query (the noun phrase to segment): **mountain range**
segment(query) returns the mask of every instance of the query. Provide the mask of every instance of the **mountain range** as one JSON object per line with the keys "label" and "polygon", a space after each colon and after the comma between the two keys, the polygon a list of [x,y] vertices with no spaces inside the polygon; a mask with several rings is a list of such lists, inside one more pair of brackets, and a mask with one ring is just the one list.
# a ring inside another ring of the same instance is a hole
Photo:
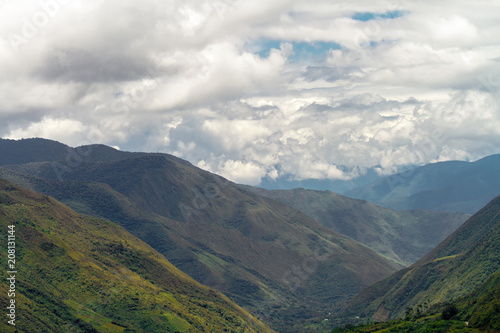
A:
{"label": "mountain range", "polygon": [[[330,191],[336,193],[344,193],[350,190],[367,185],[381,178],[380,174],[376,172],[378,168],[374,167],[365,169],[353,168],[355,169],[342,166],[337,166],[337,168],[348,174],[354,174],[358,176],[348,180],[340,179],[304,179],[298,180],[294,175],[285,175],[275,178],[264,177],[261,181],[258,187],[270,190],[290,190],[298,188],[303,188],[320,191]],[[280,170],[279,165],[276,169]]]}
{"label": "mountain range", "polygon": [[[0,140],[0,192],[1,220],[3,224],[21,223],[28,236],[36,232],[46,246],[32,238],[20,240],[27,254],[19,259],[33,284],[20,278],[19,297],[30,305],[19,318],[37,327],[62,326],[70,331],[120,332],[125,331],[204,331],[265,332],[273,329],[279,332],[325,332],[356,317],[380,320],[400,318],[408,308],[459,300],[461,318],[491,326],[498,299],[498,217],[500,213],[499,197],[471,217],[465,213],[412,210],[399,211],[381,207],[363,200],[353,199],[330,192],[305,190],[271,191],[236,184],[168,154],[123,152],[103,145],[92,145],[73,148],[57,142],[43,139]],[[495,155],[478,164],[465,162],[480,169],[467,172],[459,166],[455,180],[473,183],[475,171],[479,180],[488,175],[484,166],[495,168]],[[416,169],[418,174],[405,189],[424,189],[425,174]],[[461,193],[453,194],[442,190],[442,202],[465,202]],[[470,185],[477,197],[486,198],[496,191],[482,192],[483,186]],[[444,172],[435,181],[442,180],[452,172]],[[499,176],[491,173],[493,186]],[[205,316],[214,316],[215,322]]]}
{"label": "mountain range", "polygon": [[475,162],[457,161],[451,161],[428,164],[420,167],[409,169],[408,171],[384,177],[366,185],[342,193],[349,197],[363,199],[379,205],[394,209],[421,209],[441,211],[455,211],[474,214],[492,199],[500,194],[500,154],[485,157]]}
{"label": "mountain range", "polygon": [[58,148],[50,141],[49,153],[66,151],[65,157],[56,161],[47,153],[47,161],[41,161],[43,149],[39,145],[37,161],[26,160],[27,152],[18,165],[11,164],[0,170],[0,176],[21,185],[53,197],[79,212],[105,218],[121,226],[150,245],[178,268],[199,282],[217,289],[279,331],[307,330],[329,324],[322,321],[330,313],[336,313],[358,292],[372,283],[388,276],[401,267],[360,243],[333,231],[298,210],[247,191],[220,177],[197,168],[186,162],[166,154],[139,154],[123,153],[101,145],[72,148],[62,145]]}

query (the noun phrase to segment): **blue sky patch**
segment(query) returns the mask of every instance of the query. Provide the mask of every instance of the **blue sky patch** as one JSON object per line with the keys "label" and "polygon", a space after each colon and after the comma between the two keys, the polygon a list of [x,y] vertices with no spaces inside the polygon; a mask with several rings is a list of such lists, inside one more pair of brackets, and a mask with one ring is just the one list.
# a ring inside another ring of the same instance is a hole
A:
{"label": "blue sky patch", "polygon": [[[292,41],[291,43],[293,47],[293,54],[289,56],[289,61],[295,62],[306,61],[320,61],[325,59],[329,51],[332,50],[341,49],[340,44],[333,42],[316,41],[312,42],[300,42]],[[264,41],[260,41],[253,45],[256,54],[263,58],[265,58],[269,56],[271,49],[280,49],[281,44],[288,41],[268,40]]]}
{"label": "blue sky patch", "polygon": [[274,40],[264,40],[266,41],[261,41],[257,43],[256,42],[258,51],[256,52],[260,57],[265,58],[269,56],[271,49],[278,49],[279,51],[282,41]]}
{"label": "blue sky patch", "polygon": [[384,13],[362,12],[355,13],[352,17],[352,19],[359,21],[369,21],[375,19],[394,19],[400,17],[401,17],[405,14],[403,11],[397,10],[393,10],[395,11],[389,11]]}

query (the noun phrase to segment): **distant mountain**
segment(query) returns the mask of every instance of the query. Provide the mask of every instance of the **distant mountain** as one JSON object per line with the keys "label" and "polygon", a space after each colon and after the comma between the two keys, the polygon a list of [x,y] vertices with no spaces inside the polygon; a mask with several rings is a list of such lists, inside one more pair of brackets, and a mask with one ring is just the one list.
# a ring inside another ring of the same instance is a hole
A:
{"label": "distant mountain", "polygon": [[352,315],[373,318],[377,320],[385,320],[402,316],[407,308],[425,304],[434,304],[454,300],[469,294],[500,270],[500,197],[497,197],[473,216],[456,231],[442,242],[431,252],[412,266],[402,270],[362,291],[351,303],[347,311]]}
{"label": "distant mountain", "polygon": [[182,160],[163,154],[146,154],[125,159],[92,162],[92,156],[71,164],[65,160],[27,163],[0,168],[0,175],[12,181],[52,196],[78,211],[105,218],[120,225],[155,248],[177,267],[202,283],[218,289],[280,331],[309,331],[308,325],[329,327],[330,322],[322,320],[329,314],[338,311],[357,293],[374,282],[392,274],[399,266],[358,242],[334,232],[295,209],[242,189],[220,177],[197,168]]}
{"label": "distant mountain", "polygon": [[363,200],[353,199],[328,191],[316,191],[303,189],[283,190],[268,190],[246,186],[244,187],[258,194],[275,200],[295,208],[318,221],[325,226],[364,244],[397,263],[407,266],[415,263],[453,232],[468,219],[471,215],[458,213],[426,211],[421,210],[401,211],[380,207]]}
{"label": "distant mountain", "polygon": [[[0,224],[4,234],[12,236],[9,245],[14,249],[15,261],[9,261],[10,269],[0,286],[0,303],[5,315],[0,324],[0,332],[15,332],[148,332],[272,332],[267,327],[220,293],[198,283],[177,269],[155,250],[120,227],[107,221],[79,214],[51,198],[22,188],[0,178]],[[8,255],[1,255],[0,263],[4,270],[8,267]],[[14,312],[5,310],[14,305]],[[16,317],[7,317],[8,312]]]}
{"label": "distant mountain", "polygon": [[401,173],[385,177],[367,185],[345,192],[345,195],[354,198],[363,199],[393,209],[422,209],[442,211],[455,211],[473,214],[495,197],[500,194],[500,154],[488,156],[475,162],[452,161],[430,164]]}
{"label": "distant mountain", "polygon": [[[312,179],[296,180],[290,175],[282,176],[276,179],[265,178],[264,177],[258,187],[270,190],[288,190],[298,188],[303,188],[322,191],[326,190],[337,193],[341,193],[369,184],[382,177],[376,172],[375,168],[370,168],[363,171],[364,173],[359,175],[359,176],[350,180],[343,180],[337,179],[333,180],[327,179]],[[352,170],[351,169],[339,167],[342,170],[348,173]]]}

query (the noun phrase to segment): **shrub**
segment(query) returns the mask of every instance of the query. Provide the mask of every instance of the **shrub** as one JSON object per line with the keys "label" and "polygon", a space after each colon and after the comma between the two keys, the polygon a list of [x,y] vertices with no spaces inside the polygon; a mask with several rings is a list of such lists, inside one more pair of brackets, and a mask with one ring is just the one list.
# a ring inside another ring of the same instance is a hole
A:
{"label": "shrub", "polygon": [[458,309],[457,308],[454,304],[450,304],[445,307],[442,312],[442,318],[445,320],[449,320],[453,317],[458,313]]}

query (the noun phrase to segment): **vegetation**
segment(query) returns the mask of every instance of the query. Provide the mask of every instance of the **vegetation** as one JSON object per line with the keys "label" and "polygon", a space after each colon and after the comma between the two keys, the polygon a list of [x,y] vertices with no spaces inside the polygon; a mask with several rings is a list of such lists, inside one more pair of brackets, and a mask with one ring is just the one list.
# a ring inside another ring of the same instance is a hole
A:
{"label": "vegetation", "polygon": [[123,155],[115,150],[116,158],[105,161],[103,157],[92,157],[104,147],[99,147],[79,162],[71,164],[63,175],[64,181],[58,181],[51,161],[8,166],[12,170],[0,169],[1,173],[10,180],[28,185],[36,191],[52,196],[79,212],[105,218],[123,227],[162,254],[174,265],[201,283],[217,289],[279,331],[300,331],[323,322],[325,314],[339,312],[351,298],[362,289],[394,272],[399,266],[359,243],[334,232],[307,216],[292,208],[241,189],[222,178],[199,169],[184,161],[162,154]]}
{"label": "vegetation", "polygon": [[[14,225],[16,247],[16,326],[10,326],[4,319],[0,323],[0,331],[5,332],[207,332],[272,332],[244,310],[219,293],[196,282],[173,266],[156,251],[115,224],[99,219],[78,214],[51,198],[26,190],[0,179],[0,225],[5,235],[9,225]],[[1,283],[0,288],[0,307],[5,309],[10,301],[7,284]],[[7,267],[7,256],[0,256],[0,267]]]}
{"label": "vegetation", "polygon": [[[161,257],[155,250],[199,282],[216,288],[280,332],[326,332],[341,324],[336,332],[441,332],[500,331],[499,305],[500,197],[471,218],[427,255],[412,266],[396,272],[397,265],[357,242],[334,232],[295,209],[257,195],[171,156],[160,154],[123,153],[104,146],[92,146],[92,153],[69,166],[64,160],[54,160],[54,154],[43,155],[41,145],[35,160],[0,168],[0,176],[56,198],[79,212],[105,218],[121,226],[150,245],[146,245],[111,223],[71,213],[48,197],[38,196],[6,183],[4,191],[0,191],[0,220],[7,225],[13,221],[21,226],[22,234],[20,257],[26,276],[19,280],[20,321],[34,323],[24,331],[36,332],[39,326],[56,332],[199,331],[267,331],[261,323],[223,296],[193,281]],[[351,205],[323,211],[325,216],[334,215],[343,217],[335,221],[344,233],[353,227],[351,220],[365,219],[366,223],[354,226],[355,235],[369,225],[367,215],[378,209],[380,230],[373,230],[367,235],[386,234],[399,238],[398,223],[418,224],[409,220],[423,218],[410,211],[403,218],[363,202],[351,201]],[[384,255],[404,264],[404,246],[417,244],[392,243]],[[66,164],[62,182],[54,171],[53,162]],[[353,296],[366,287],[350,303],[344,318],[339,318],[339,312]],[[365,321],[390,319],[394,321],[371,323]],[[0,306],[5,306],[7,299],[0,298]]]}
{"label": "vegetation", "polygon": [[404,318],[391,321],[356,325],[348,324],[342,327],[335,328],[332,332],[335,333],[364,332],[368,333],[385,332],[440,332],[496,332],[500,331],[500,272],[498,272],[477,289],[463,298],[457,299],[452,303],[445,303],[437,304],[431,307],[424,305],[420,305],[414,308],[408,307]]}
{"label": "vegetation", "polygon": [[[495,276],[500,269],[500,262],[498,258],[500,251],[500,197],[498,197],[473,216],[457,230],[426,256],[409,268],[402,270],[387,278],[371,286],[359,294],[352,302],[347,311],[348,314],[378,320],[394,319],[404,316],[409,306],[414,309],[419,304],[428,303],[431,307],[436,304],[455,300],[466,296],[491,278]],[[448,308],[443,317],[451,317],[453,313],[452,308]],[[476,304],[471,301],[469,308]],[[495,302],[491,298],[487,303]],[[490,290],[496,289],[492,284]]]}
{"label": "vegetation", "polygon": [[16,165],[49,161],[56,161],[64,165],[73,165],[83,162],[93,162],[115,160],[121,160],[126,158],[142,156],[145,153],[132,153],[119,151],[107,146],[97,144],[72,148],[56,141],[38,138],[16,140],[0,139],[0,165]]}
{"label": "vegetation", "polygon": [[49,158],[55,160],[63,160],[67,154],[67,146],[55,141],[43,139],[28,139],[18,140],[0,139],[0,165],[9,165],[45,161]]}
{"label": "vegetation", "polygon": [[327,191],[316,191],[304,189],[284,190],[266,190],[249,186],[244,187],[260,195],[273,199],[297,209],[329,228],[362,243],[395,262],[404,266],[408,266],[420,259],[454,231],[471,216],[467,214],[414,210],[408,211],[393,210],[375,205],[363,200],[353,199]]}
{"label": "vegetation", "polygon": [[448,304],[443,310],[441,314],[442,319],[445,320],[449,320],[453,318],[454,316],[458,314],[458,310],[457,307],[453,304]]}
{"label": "vegetation", "polygon": [[352,332],[368,332],[372,333],[381,332],[500,332],[500,272],[497,272],[475,290],[471,293],[463,297],[455,299],[453,302],[439,303],[429,307],[428,304],[419,305],[413,308],[407,307],[404,318],[386,322],[382,322],[356,325],[350,324],[334,329],[333,333]]}
{"label": "vegetation", "polygon": [[459,315],[461,319],[469,321],[471,326],[480,328],[484,330],[488,329],[496,332],[500,331],[500,272],[496,272],[477,289],[473,292],[465,297],[460,299],[457,304],[460,310]]}
{"label": "vegetation", "polygon": [[482,332],[477,328],[468,327],[463,321],[451,320],[442,320],[435,316],[427,316],[411,321],[402,319],[394,321],[355,326],[349,324],[342,328],[337,328],[332,331],[332,333],[373,333],[404,332],[427,333],[433,332],[437,333],[454,332]]}

